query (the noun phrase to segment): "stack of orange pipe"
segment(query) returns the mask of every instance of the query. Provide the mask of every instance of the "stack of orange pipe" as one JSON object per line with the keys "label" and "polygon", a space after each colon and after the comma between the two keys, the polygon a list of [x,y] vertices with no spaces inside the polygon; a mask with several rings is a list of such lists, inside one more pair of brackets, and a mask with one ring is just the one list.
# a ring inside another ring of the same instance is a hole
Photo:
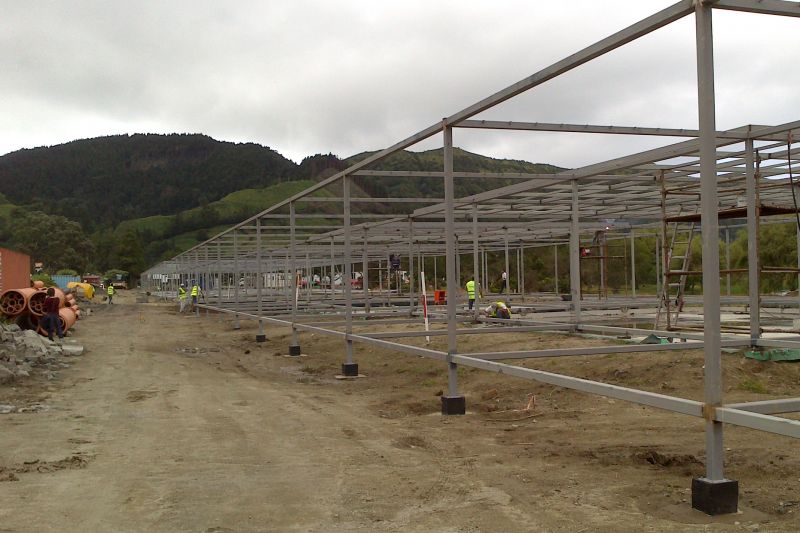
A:
{"label": "stack of orange pipe", "polygon": [[[44,314],[43,306],[47,295],[43,282],[36,281],[32,288],[10,289],[0,294],[0,314],[12,317],[21,328],[35,330],[42,335],[48,335],[41,323],[41,318]],[[80,310],[73,294],[65,294],[60,288],[54,288],[56,296],[60,301],[59,316],[63,333],[71,328],[80,317]]]}

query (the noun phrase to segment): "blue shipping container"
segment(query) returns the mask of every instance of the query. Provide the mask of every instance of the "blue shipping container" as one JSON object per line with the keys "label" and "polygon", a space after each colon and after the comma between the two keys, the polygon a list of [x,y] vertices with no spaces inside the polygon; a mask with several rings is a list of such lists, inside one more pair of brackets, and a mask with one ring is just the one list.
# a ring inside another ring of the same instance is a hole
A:
{"label": "blue shipping container", "polygon": [[50,277],[59,288],[63,290],[67,289],[67,284],[70,282],[80,282],[81,278],[77,276],[61,275],[54,275]]}

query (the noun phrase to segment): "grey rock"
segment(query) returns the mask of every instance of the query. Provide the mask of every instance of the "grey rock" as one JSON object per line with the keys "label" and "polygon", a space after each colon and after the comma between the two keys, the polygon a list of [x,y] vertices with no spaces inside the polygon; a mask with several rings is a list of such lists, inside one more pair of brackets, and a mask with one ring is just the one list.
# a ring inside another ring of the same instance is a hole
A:
{"label": "grey rock", "polygon": [[15,412],[16,408],[15,406],[11,405],[0,404],[0,414],[7,414]]}
{"label": "grey rock", "polygon": [[34,412],[45,412],[51,410],[51,406],[44,404],[36,403],[29,406],[17,408],[17,412],[21,413]]}
{"label": "grey rock", "polygon": [[65,355],[64,352],[63,348],[59,346],[53,346],[48,348],[47,353],[47,357],[49,358],[53,358]]}
{"label": "grey rock", "polygon": [[66,344],[61,347],[64,356],[78,356],[83,355],[84,351],[84,346],[76,344]]}
{"label": "grey rock", "polygon": [[15,379],[15,373],[10,370],[4,366],[0,366],[0,384],[7,384],[12,383]]}

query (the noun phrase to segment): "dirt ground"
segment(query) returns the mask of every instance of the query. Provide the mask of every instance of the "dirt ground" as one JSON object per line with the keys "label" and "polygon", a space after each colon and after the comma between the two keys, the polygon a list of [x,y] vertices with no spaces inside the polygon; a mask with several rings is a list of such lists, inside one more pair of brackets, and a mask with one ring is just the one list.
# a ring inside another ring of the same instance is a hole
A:
{"label": "dirt ground", "polygon": [[[76,326],[74,338],[85,345],[88,352],[51,381],[34,377],[15,386],[0,388],[0,404],[46,406],[37,410],[0,415],[0,531],[432,531],[455,532],[512,531],[627,532],[632,531],[800,531],[800,457],[795,440],[740,428],[726,426],[726,474],[740,483],[740,514],[711,518],[690,508],[690,478],[703,474],[703,424],[697,419],[472,369],[460,369],[460,385],[467,398],[467,416],[441,417],[439,396],[446,387],[446,370],[440,362],[356,345],[356,359],[365,378],[347,381],[334,379],[344,358],[341,339],[301,333],[302,358],[287,358],[288,329],[267,328],[268,343],[256,344],[257,323],[245,322],[235,331],[230,318],[179,316],[171,304],[134,304],[134,294],[122,292],[115,306],[101,308]],[[528,366],[697,399],[701,398],[702,352],[653,353],[528,361]],[[738,401],[800,395],[800,364],[757,363],[734,353],[724,355],[726,400]],[[463,352],[500,347],[597,345],[598,339],[536,334],[464,336]],[[446,341],[438,336],[431,344],[441,349]]]}

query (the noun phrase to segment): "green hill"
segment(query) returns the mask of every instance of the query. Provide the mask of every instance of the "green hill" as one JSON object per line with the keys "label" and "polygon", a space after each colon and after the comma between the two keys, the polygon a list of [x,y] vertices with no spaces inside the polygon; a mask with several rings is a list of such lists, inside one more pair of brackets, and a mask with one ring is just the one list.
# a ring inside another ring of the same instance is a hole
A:
{"label": "green hill", "polygon": [[[124,221],[118,225],[113,233],[113,239],[121,239],[126,233],[134,232],[144,241],[149,243],[145,246],[145,258],[148,263],[161,259],[170,257],[207,239],[235,224],[311,186],[314,182],[310,180],[298,180],[256,189],[244,189],[227,195],[220,200],[171,215],[159,215]],[[328,191],[320,191],[315,195],[330,196]]]}
{"label": "green hill", "polygon": [[300,167],[268,147],[252,144],[237,144],[217,141],[204,135],[176,135],[123,135],[80,140],[56,146],[22,150],[0,157],[0,192],[15,204],[30,206],[52,214],[60,214],[77,221],[89,232],[116,225],[124,220],[160,214],[165,215],[217,200],[230,193],[244,188],[263,187],[300,177]]}
{"label": "green hill", "polygon": [[[373,197],[443,197],[443,180],[439,178],[426,178],[400,179],[391,177],[368,178],[359,183],[366,193]],[[549,173],[564,170],[552,165],[515,160],[495,159],[455,148],[453,160],[455,172]],[[443,154],[442,149],[420,152],[405,151],[395,154],[372,166],[373,169],[391,171],[396,170],[441,172],[443,168]],[[456,197],[466,196],[510,184],[512,180],[502,179],[477,179],[456,180],[455,187]],[[364,152],[345,160],[349,166],[368,157],[375,152]],[[407,206],[396,206],[397,209],[406,209]]]}
{"label": "green hill", "polygon": [[[268,147],[250,143],[241,144],[218,141],[203,135],[174,134],[170,135],[137,134],[86,139],[55,146],[22,150],[0,157],[0,243],[28,252],[38,260],[44,258],[46,267],[65,266],[79,270],[103,271],[117,267],[135,274],[160,259],[168,258],[245,219],[372,154],[364,153],[342,160],[331,154],[316,154],[297,164]],[[354,181],[354,195],[380,197],[442,197],[442,178],[359,178]],[[456,171],[525,172],[552,172],[560,169],[551,166],[511,160],[498,160],[455,149]],[[442,150],[422,152],[400,152],[374,166],[377,170],[442,171]],[[508,183],[508,179],[457,180],[457,195],[471,194]],[[369,207],[388,213],[410,207],[388,203]],[[330,203],[323,208],[338,211],[340,207]]]}

